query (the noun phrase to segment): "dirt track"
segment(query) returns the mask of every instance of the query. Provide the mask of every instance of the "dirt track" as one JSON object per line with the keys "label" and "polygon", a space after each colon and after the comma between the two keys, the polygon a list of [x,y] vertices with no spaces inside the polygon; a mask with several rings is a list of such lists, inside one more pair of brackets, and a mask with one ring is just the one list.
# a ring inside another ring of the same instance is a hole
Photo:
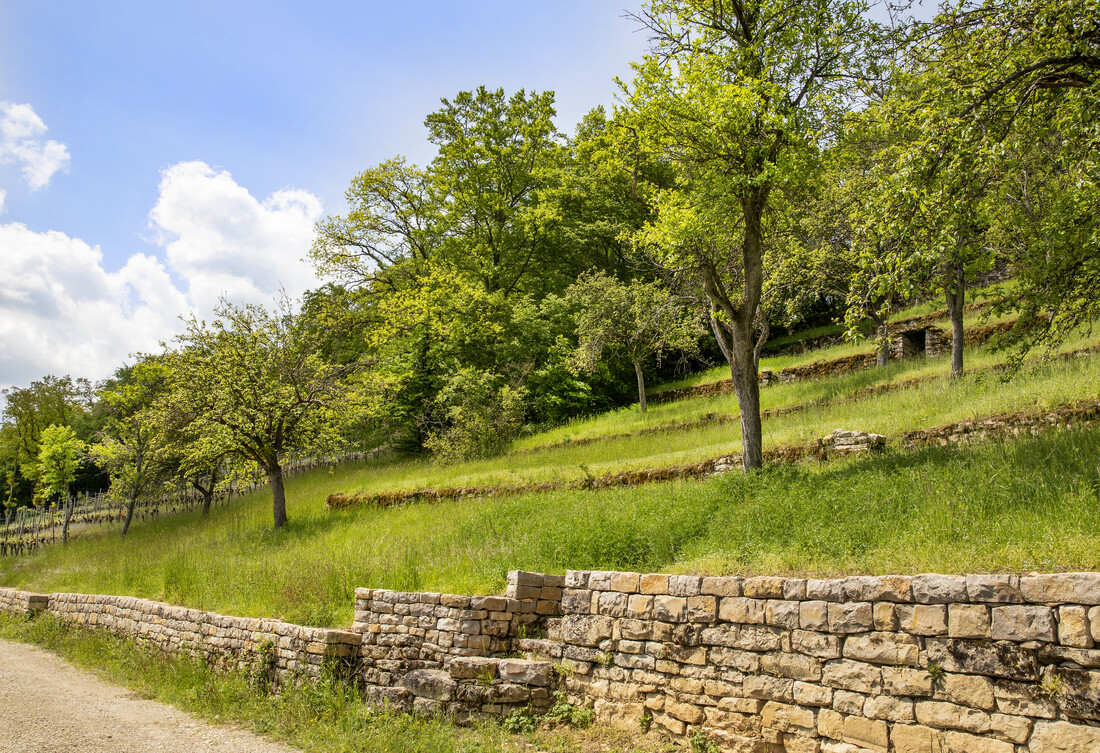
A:
{"label": "dirt track", "polygon": [[295,750],[282,744],[274,744],[245,731],[210,725],[172,707],[153,701],[139,699],[132,692],[108,685],[89,672],[76,669],[46,651],[27,645],[0,640],[0,753],[198,753],[291,753]]}

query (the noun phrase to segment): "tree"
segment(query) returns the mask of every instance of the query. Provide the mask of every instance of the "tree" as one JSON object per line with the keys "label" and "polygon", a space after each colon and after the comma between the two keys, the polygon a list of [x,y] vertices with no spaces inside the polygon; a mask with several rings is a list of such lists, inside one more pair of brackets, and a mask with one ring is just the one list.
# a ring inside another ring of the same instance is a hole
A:
{"label": "tree", "polygon": [[65,503],[65,514],[63,527],[62,544],[66,543],[73,506],[69,491],[86,450],[86,444],[77,438],[73,430],[66,426],[50,425],[41,431],[38,461],[38,469],[39,489],[45,498],[56,497]]}
{"label": "tree", "polygon": [[109,494],[125,501],[126,511],[120,535],[125,536],[131,524],[137,501],[151,490],[159,488],[170,475],[172,468],[167,452],[168,440],[165,427],[154,409],[154,405],[168,390],[169,370],[165,363],[158,359],[145,357],[131,366],[125,366],[117,370],[113,378],[100,387],[96,409],[104,414],[104,426],[97,442],[90,449],[90,456],[109,473],[110,481]]}
{"label": "tree", "polygon": [[346,378],[357,365],[338,366],[327,363],[316,352],[317,333],[296,318],[285,298],[273,312],[255,305],[236,306],[223,301],[216,310],[218,318],[211,326],[192,318],[185,333],[175,338],[180,347],[168,355],[171,391],[167,398],[187,417],[187,430],[212,447],[230,455],[256,463],[266,474],[272,487],[274,528],[279,528],[287,522],[283,467],[287,451],[320,451],[338,443],[338,427],[352,407]]}
{"label": "tree", "polygon": [[607,351],[622,353],[630,358],[636,377],[640,412],[646,413],[646,396],[643,365],[648,358],[667,349],[691,351],[697,348],[700,331],[697,321],[668,291],[657,283],[635,281],[624,283],[600,271],[582,276],[566,293],[578,308],[577,328],[579,342],[573,361],[579,369],[592,370]]}
{"label": "tree", "polygon": [[656,218],[638,236],[639,244],[664,268],[696,286],[728,325],[728,340],[721,345],[728,356],[740,408],[744,468],[748,470],[762,466],[763,459],[754,331],[765,282],[765,254],[782,218],[793,213],[799,195],[816,174],[821,142],[833,132],[852,91],[851,80],[864,72],[868,45],[875,40],[874,27],[864,18],[865,4],[843,0],[789,3],[778,0],[745,3],[740,0],[652,0],[638,18],[653,35],[653,50],[635,69],[635,77],[625,93],[642,150],[670,161],[677,171],[677,187],[659,194]]}

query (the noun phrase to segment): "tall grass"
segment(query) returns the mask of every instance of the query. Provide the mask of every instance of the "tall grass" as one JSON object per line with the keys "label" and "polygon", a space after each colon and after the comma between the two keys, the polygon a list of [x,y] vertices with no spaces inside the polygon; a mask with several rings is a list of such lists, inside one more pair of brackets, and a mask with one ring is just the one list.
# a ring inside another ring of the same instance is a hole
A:
{"label": "tall grass", "polygon": [[961,448],[933,449],[822,464],[770,468],[747,477],[735,472],[715,479],[599,491],[576,491],[464,500],[387,509],[327,511],[322,497],[341,477],[314,472],[288,481],[290,523],[278,532],[270,529],[270,495],[259,494],[206,520],[191,514],[138,527],[121,543],[114,537],[88,537],[4,565],[0,584],[35,590],[134,594],[237,615],[279,617],[300,623],[338,625],[349,623],[355,586],[467,593],[501,592],[507,570],[615,569],[713,573],[794,573],[831,575],[854,572],[891,572],[1094,569],[1100,567],[1100,429],[1056,432],[1039,438]]}

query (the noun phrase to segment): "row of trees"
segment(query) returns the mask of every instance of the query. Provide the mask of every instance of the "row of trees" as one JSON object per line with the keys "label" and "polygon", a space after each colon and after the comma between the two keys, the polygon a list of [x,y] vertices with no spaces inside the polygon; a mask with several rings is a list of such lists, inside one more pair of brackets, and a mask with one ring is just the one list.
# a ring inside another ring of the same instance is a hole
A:
{"label": "row of trees", "polygon": [[232,464],[261,470],[272,481],[275,526],[286,521],[281,465],[289,452],[319,453],[338,446],[378,447],[465,458],[498,451],[524,426],[551,424],[630,401],[634,389],[645,410],[645,370],[711,356],[727,360],[739,400],[745,469],[763,463],[757,360],[769,331],[825,314],[846,319],[854,335],[870,320],[882,336],[891,308],[918,293],[943,295],[955,331],[954,374],[962,374],[962,316],[966,285],[998,264],[1012,268],[1018,283],[1000,306],[1018,308],[1017,355],[1039,342],[1053,343],[1099,314],[1100,124],[1096,72],[1100,65],[1097,0],[957,2],[930,23],[875,24],[857,0],[817,0],[796,4],[770,0],[651,0],[635,20],[652,34],[651,53],[636,65],[613,113],[593,109],[567,138],[554,127],[553,94],[476,89],[446,101],[424,121],[437,156],[423,168],[396,157],[359,173],[347,191],[348,212],[320,221],[310,258],[330,284],[273,310],[225,303],[213,325],[193,320],[163,353],[140,359],[100,386],[52,377],[9,393],[0,445],[10,500],[49,490],[38,457],[43,429],[66,425],[93,447],[82,484],[106,483],[130,501],[175,477],[211,494]]}

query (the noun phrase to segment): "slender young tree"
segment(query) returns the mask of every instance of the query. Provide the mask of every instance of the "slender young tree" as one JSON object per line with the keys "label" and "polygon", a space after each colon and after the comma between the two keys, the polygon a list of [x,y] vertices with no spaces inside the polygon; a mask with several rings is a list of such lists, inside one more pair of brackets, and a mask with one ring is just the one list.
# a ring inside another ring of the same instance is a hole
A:
{"label": "slender young tree", "polygon": [[39,466],[38,475],[40,490],[45,497],[56,497],[64,503],[65,509],[62,538],[62,543],[66,544],[73,507],[73,501],[69,493],[70,486],[75,478],[79,466],[85,455],[86,449],[85,443],[76,437],[72,429],[66,426],[51,425],[42,430],[40,437],[40,446],[38,458]]}

